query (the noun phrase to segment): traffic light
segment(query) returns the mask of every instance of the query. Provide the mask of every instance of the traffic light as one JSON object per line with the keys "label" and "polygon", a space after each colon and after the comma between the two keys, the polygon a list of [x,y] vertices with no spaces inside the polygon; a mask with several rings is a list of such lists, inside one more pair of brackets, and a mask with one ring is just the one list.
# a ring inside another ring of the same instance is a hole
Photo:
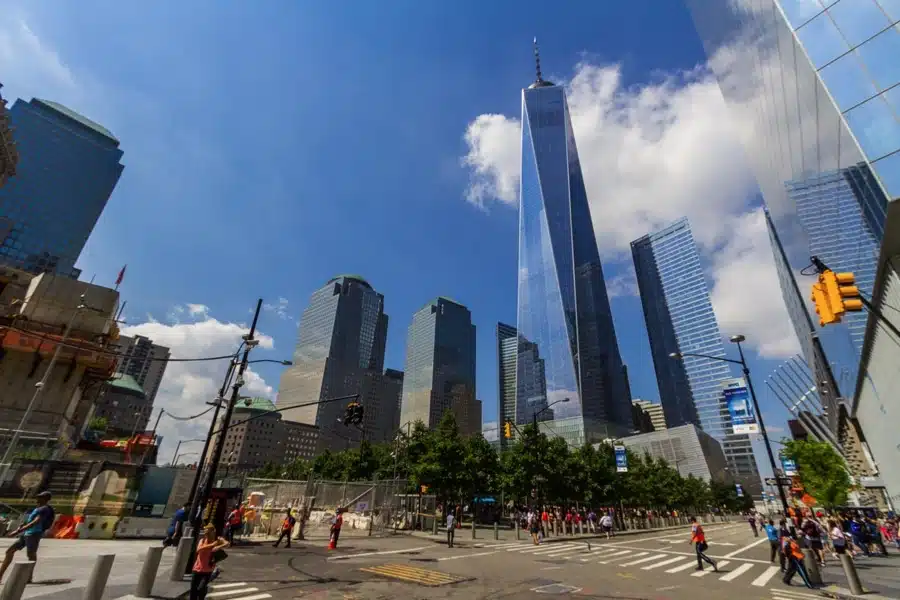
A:
{"label": "traffic light", "polygon": [[345,415],[343,421],[344,425],[350,425],[354,424],[358,425],[362,424],[364,417],[364,411],[362,405],[357,402],[350,402],[345,409]]}
{"label": "traffic light", "polygon": [[827,270],[822,273],[820,280],[824,283],[830,306],[836,316],[840,316],[845,312],[857,312],[863,310],[863,305],[858,288],[855,284],[855,275],[849,272],[837,273]]}
{"label": "traffic light", "polygon": [[510,423],[506,422],[505,424],[504,422],[504,436],[507,440],[508,439],[512,437],[512,428]]}
{"label": "traffic light", "polygon": [[819,317],[820,326],[840,322],[840,317],[836,315],[832,310],[824,284],[820,282],[812,285],[812,300],[815,306],[815,310]]}

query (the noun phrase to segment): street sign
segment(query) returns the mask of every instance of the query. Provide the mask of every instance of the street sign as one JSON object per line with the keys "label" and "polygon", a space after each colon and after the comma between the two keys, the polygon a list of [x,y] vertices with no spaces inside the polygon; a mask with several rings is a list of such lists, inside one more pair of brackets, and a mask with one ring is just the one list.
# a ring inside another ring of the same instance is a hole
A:
{"label": "street sign", "polygon": [[788,486],[792,484],[791,478],[787,477],[781,477],[777,478],[765,478],[765,483],[768,485],[777,486],[775,485]]}

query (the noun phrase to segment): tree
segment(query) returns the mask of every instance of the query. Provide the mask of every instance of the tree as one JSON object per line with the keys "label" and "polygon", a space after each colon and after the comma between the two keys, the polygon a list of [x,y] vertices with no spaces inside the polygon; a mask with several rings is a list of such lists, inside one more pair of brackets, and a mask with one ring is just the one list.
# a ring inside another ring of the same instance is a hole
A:
{"label": "tree", "polygon": [[95,417],[90,420],[88,425],[88,429],[99,432],[105,432],[108,428],[108,419],[105,417]]}
{"label": "tree", "polygon": [[785,444],[784,454],[796,463],[801,481],[807,493],[813,497],[824,507],[829,510],[845,504],[852,487],[852,481],[842,458],[829,443],[811,440],[788,440]]}
{"label": "tree", "polygon": [[499,469],[499,460],[496,452],[482,435],[474,435],[464,440],[465,454],[463,460],[462,487],[468,498],[473,498],[477,495],[489,493],[498,487],[496,482]]}
{"label": "tree", "polygon": [[422,442],[425,451],[415,450],[421,453],[418,461],[411,464],[411,473],[419,485],[427,485],[441,502],[458,500],[463,490],[463,468],[464,446],[455,417],[451,411],[446,411],[436,429],[431,436],[423,436]]}

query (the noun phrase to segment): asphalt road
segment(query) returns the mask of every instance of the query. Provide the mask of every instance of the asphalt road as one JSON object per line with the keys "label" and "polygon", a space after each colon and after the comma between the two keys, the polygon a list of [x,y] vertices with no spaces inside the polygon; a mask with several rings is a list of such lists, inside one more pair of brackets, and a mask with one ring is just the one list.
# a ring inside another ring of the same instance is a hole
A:
{"label": "asphalt road", "polygon": [[[455,548],[447,548],[441,538],[406,537],[345,539],[337,551],[326,551],[323,541],[295,546],[289,550],[262,546],[232,548],[222,576],[216,583],[209,600],[256,600],[309,598],[354,600],[385,598],[545,599],[549,595],[568,595],[586,598],[664,599],[681,600],[744,598],[775,600],[806,600],[822,597],[803,587],[798,577],[790,588],[781,582],[778,566],[770,564],[766,537],[754,538],[746,523],[707,527],[711,556],[719,561],[720,571],[695,571],[696,563],[689,541],[689,530],[589,541],[560,540],[535,547],[528,541],[473,541],[464,533],[459,536]],[[826,583],[844,583],[826,573]],[[893,564],[883,568],[897,571]]]}

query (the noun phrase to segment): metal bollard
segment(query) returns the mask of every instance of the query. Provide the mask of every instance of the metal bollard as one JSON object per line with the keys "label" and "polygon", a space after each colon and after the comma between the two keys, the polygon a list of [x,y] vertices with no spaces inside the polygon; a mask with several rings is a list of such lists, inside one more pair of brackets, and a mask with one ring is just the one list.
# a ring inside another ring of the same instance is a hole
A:
{"label": "metal bollard", "polygon": [[181,538],[177,547],[175,557],[170,576],[170,581],[183,581],[187,568],[187,564],[190,558],[194,538],[186,536]]}
{"label": "metal bollard", "polygon": [[520,540],[520,531],[519,522],[517,518],[515,518],[514,521],[515,530],[516,538],[517,541]]}
{"label": "metal bollard", "polygon": [[438,520],[436,515],[433,519],[432,535],[437,535],[438,533]]}
{"label": "metal bollard", "polygon": [[476,539],[476,527],[475,516],[473,515],[472,525],[471,532],[472,539]]}
{"label": "metal bollard", "polygon": [[20,600],[23,594],[25,588],[32,576],[35,564],[32,560],[27,562],[15,562],[12,566],[10,574],[6,582],[0,591],[0,600]]}
{"label": "metal bollard", "polygon": [[146,557],[139,576],[135,595],[139,598],[150,598],[152,594],[152,590],[164,549],[164,546],[153,546],[148,549]]}
{"label": "metal bollard", "polygon": [[861,595],[865,593],[862,585],[859,579],[852,557],[848,554],[839,554],[842,567],[847,578],[851,593],[855,595]]}
{"label": "metal bollard", "polygon": [[115,558],[115,554],[102,554],[98,556],[87,584],[82,595],[82,600],[99,600],[103,597],[107,581],[109,577]]}
{"label": "metal bollard", "polygon": [[494,523],[494,538],[495,540],[499,540],[499,534],[498,523],[496,520]]}
{"label": "metal bollard", "polygon": [[815,552],[809,548],[804,548],[803,551],[804,557],[803,562],[809,578],[810,583],[814,585],[822,585],[823,582],[819,567],[818,561]]}

